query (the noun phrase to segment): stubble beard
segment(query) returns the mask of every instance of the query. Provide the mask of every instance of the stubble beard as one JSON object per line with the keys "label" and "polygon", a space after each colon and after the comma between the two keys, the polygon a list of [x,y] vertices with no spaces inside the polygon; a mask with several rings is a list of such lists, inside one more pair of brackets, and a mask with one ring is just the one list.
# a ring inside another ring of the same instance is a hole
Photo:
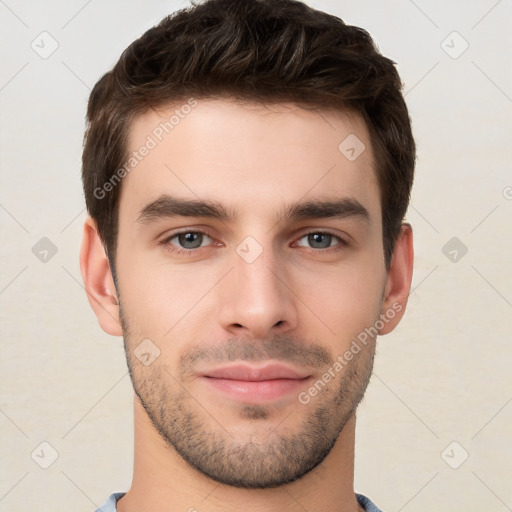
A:
{"label": "stubble beard", "polygon": [[[289,405],[286,411],[278,411],[273,405],[239,404],[235,410],[246,427],[241,435],[223,426],[221,413],[209,409],[207,403],[201,403],[200,397],[194,398],[179,379],[180,372],[175,372],[176,376],[158,359],[149,367],[143,366],[133,353],[136,342],[130,339],[130,332],[126,320],[121,313],[127,362],[134,390],[152,423],[169,448],[178,453],[189,465],[216,482],[240,488],[259,489],[276,487],[298,480],[318,466],[330,453],[343,429],[363,398],[372,373],[374,356],[374,346],[368,346],[361,350],[325,388],[304,405],[297,400],[291,409]],[[230,340],[230,344],[247,355],[248,340]],[[248,350],[258,352],[261,348],[254,346]],[[297,423],[295,417],[298,413],[302,419]]]}

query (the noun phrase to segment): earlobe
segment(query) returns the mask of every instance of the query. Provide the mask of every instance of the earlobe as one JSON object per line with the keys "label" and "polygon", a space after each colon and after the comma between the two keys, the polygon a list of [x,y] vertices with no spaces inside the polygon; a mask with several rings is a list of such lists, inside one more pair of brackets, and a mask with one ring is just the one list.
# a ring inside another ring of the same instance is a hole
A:
{"label": "earlobe", "polygon": [[107,333],[114,336],[122,336],[122,330],[119,315],[119,309],[117,296],[110,266],[95,222],[91,217],[87,217],[84,226],[80,257],[80,267],[83,280],[89,302],[96,315],[101,328]]}
{"label": "earlobe", "polygon": [[410,290],[412,278],[414,257],[412,228],[410,224],[404,223],[396,242],[392,260],[385,287],[384,297],[381,310],[381,318],[385,318],[384,327],[378,331],[380,335],[388,334],[398,325],[405,311]]}

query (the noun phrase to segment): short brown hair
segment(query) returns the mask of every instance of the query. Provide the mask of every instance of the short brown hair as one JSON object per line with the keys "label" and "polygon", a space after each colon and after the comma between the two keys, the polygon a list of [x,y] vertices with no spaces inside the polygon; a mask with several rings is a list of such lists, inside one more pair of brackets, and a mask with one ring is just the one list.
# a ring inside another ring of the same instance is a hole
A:
{"label": "short brown hair", "polygon": [[88,212],[95,221],[114,273],[121,184],[111,187],[99,197],[97,193],[124,164],[127,154],[126,140],[129,127],[134,117],[152,108],[187,99],[225,97],[267,103],[288,102],[320,108],[350,109],[362,115],[370,134],[381,198],[384,256],[387,269],[390,264],[395,243],[408,206],[415,165],[415,147],[408,111],[401,91],[402,85],[393,61],[380,54],[368,32],[360,28],[347,25],[339,18],[311,8],[297,0],[207,0],[168,16],[130,45],[122,54],[115,66],[96,83],[89,98],[83,156],[82,178]]}

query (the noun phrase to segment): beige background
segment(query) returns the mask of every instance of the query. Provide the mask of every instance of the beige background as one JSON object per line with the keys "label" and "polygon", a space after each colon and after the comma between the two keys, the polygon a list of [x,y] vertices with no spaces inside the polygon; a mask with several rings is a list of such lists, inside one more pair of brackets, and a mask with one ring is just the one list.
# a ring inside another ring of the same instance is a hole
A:
{"label": "beige background", "polygon": [[[416,261],[413,287],[407,314],[397,331],[379,340],[374,378],[358,416],[355,488],[371,497],[385,511],[512,511],[512,345],[510,326],[512,307],[511,237],[512,201],[511,143],[512,85],[512,3],[508,0],[438,1],[414,0],[378,1],[312,0],[308,3],[371,31],[384,54],[396,60],[403,79],[419,151],[416,181],[408,218],[415,230]],[[33,510],[92,511],[112,492],[128,489],[132,466],[132,395],[120,338],[110,338],[99,329],[82,287],[77,258],[85,209],[79,175],[85,108],[90,88],[134,38],[186,1],[69,1],[0,0],[2,63],[0,71],[1,140],[0,245],[0,292],[2,344],[0,422],[1,442],[0,509],[11,512]],[[46,236],[58,251],[43,263],[40,242]],[[30,45],[35,40],[39,52],[51,50],[52,40],[40,32],[47,31],[60,46],[45,60]]]}

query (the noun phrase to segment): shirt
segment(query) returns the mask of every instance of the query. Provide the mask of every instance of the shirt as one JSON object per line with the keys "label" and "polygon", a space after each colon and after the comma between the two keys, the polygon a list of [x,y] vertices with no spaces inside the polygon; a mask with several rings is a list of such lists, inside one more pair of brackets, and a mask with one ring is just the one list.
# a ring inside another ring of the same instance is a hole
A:
{"label": "shirt", "polygon": [[[116,504],[118,499],[120,499],[126,493],[120,492],[118,493],[113,493],[108,499],[96,512],[117,512]],[[356,493],[356,497],[359,504],[364,507],[366,512],[382,512],[370,499],[363,495]]]}

